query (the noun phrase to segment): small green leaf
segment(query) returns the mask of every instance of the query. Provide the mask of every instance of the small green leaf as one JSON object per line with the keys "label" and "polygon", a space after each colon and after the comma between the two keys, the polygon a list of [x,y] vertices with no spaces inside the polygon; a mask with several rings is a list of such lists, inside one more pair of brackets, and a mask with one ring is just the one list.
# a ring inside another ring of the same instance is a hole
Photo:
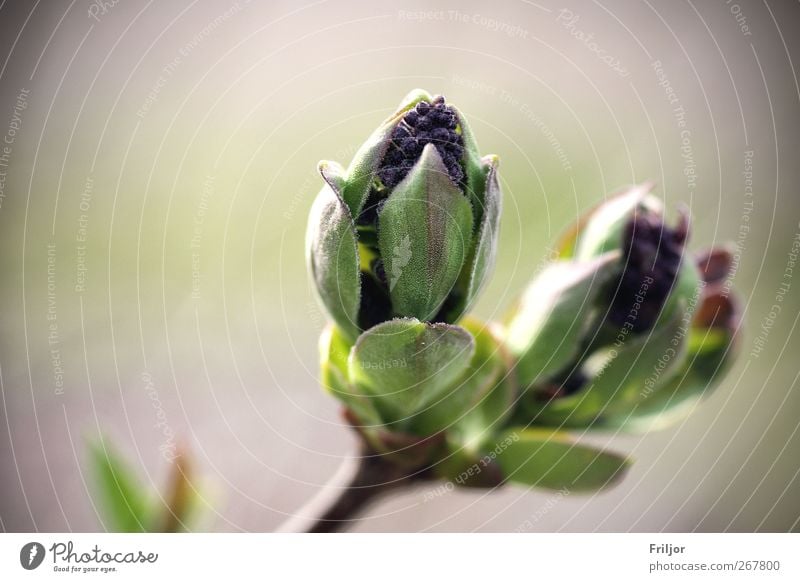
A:
{"label": "small green leaf", "polygon": [[565,489],[570,492],[582,492],[595,491],[610,486],[623,477],[631,462],[622,456],[574,443],[558,432],[538,429],[513,429],[497,437],[496,459],[508,480],[529,486],[551,489]]}
{"label": "small green leaf", "polygon": [[108,441],[100,441],[89,445],[89,463],[94,476],[101,507],[106,519],[103,520],[110,531],[121,532],[146,532],[152,529],[153,513],[146,498],[142,492],[142,488],[121,456],[109,446]]}
{"label": "small green leaf", "polygon": [[475,348],[474,341],[470,334],[462,328],[445,324],[431,324],[408,318],[388,321],[373,327],[361,335],[351,351],[348,363],[350,382],[361,391],[374,397],[373,403],[386,421],[400,422],[406,420],[417,411],[441,397],[461,376],[468,367]]}
{"label": "small green leaf", "polygon": [[518,359],[516,370],[521,385],[524,389],[559,371],[576,357],[581,347],[581,340],[591,322],[596,298],[616,270],[611,266],[619,260],[619,252],[612,252],[590,261],[559,261],[550,265],[531,283],[513,314],[505,333],[506,343]]}
{"label": "small green leaf", "polygon": [[350,212],[339,196],[330,185],[325,185],[312,206],[309,219],[306,244],[309,267],[319,297],[331,316],[345,334],[354,339],[358,334],[357,319],[361,296],[358,250],[354,224]]}
{"label": "small green leaf", "polygon": [[323,331],[319,339],[321,382],[325,389],[344,404],[355,414],[359,421],[366,425],[377,425],[382,423],[372,401],[374,397],[364,393],[351,384],[348,379],[348,359],[353,344],[336,325],[328,325]]}
{"label": "small green leaf", "polygon": [[388,198],[379,217],[379,245],[384,262],[393,307],[397,316],[412,317],[425,321],[432,319],[439,310],[456,282],[472,240],[472,212],[469,201],[450,179],[439,153],[432,144],[428,144],[414,167]]}

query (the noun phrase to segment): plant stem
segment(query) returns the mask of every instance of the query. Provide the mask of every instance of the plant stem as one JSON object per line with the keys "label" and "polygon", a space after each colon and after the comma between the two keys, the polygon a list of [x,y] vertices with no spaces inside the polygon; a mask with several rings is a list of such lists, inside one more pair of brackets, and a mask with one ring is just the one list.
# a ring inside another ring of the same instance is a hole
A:
{"label": "plant stem", "polygon": [[392,464],[385,461],[381,456],[365,451],[359,459],[356,471],[347,487],[342,489],[335,500],[307,531],[311,533],[326,533],[340,531],[345,528],[353,521],[375,500],[389,492],[408,486],[415,479],[405,471]]}
{"label": "plant stem", "polygon": [[426,472],[404,468],[386,460],[380,455],[362,446],[360,455],[351,458],[341,466],[337,473],[314,498],[278,529],[283,532],[329,533],[344,530],[359,517],[372,502],[390,492],[402,489],[427,478]]}

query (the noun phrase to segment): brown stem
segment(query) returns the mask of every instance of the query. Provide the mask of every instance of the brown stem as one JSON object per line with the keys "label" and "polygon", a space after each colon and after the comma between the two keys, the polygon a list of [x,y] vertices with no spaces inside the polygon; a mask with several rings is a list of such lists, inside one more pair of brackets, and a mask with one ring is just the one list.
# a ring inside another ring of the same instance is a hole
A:
{"label": "brown stem", "polygon": [[343,488],[328,508],[308,529],[308,533],[327,533],[341,531],[354,521],[373,501],[391,491],[395,491],[427,478],[424,471],[412,471],[402,468],[365,448],[362,452],[356,471],[347,486]]}

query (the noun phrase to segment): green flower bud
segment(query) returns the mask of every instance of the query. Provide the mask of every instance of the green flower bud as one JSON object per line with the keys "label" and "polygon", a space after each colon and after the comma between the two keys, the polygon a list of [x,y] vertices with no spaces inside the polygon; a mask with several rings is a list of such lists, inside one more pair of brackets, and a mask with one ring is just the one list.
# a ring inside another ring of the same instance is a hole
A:
{"label": "green flower bud", "polygon": [[[584,427],[592,424],[644,426],[672,408],[692,402],[713,382],[719,379],[723,361],[728,361],[736,325],[734,300],[722,294],[720,281],[730,264],[719,250],[695,261],[684,248],[689,234],[687,213],[683,210],[674,228],[665,223],[661,201],[648,193],[652,186],[647,184],[617,193],[581,218],[562,240],[559,259],[535,279],[509,318],[505,331],[506,342],[518,360],[517,373],[526,392],[515,420],[543,425]],[[711,326],[708,322],[708,313],[716,306],[724,312]],[[647,422],[637,423],[634,419],[647,417]]]}
{"label": "green flower bud", "polygon": [[307,234],[308,265],[321,301],[344,335],[353,340],[363,331],[394,318],[414,318],[423,322],[455,323],[474,301],[494,261],[501,200],[496,156],[480,157],[466,121],[455,107],[418,89],[407,96],[398,108],[359,149],[347,170],[333,162],[320,162],[320,171],[326,183],[312,207]]}

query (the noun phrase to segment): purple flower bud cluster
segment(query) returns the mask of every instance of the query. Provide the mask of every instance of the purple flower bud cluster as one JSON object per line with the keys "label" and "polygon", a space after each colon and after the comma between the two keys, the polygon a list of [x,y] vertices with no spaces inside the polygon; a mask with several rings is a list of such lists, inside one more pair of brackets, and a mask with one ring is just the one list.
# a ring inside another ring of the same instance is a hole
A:
{"label": "purple flower bud cluster", "polygon": [[378,175],[382,183],[389,188],[393,188],[404,179],[421,155],[424,147],[430,143],[436,147],[453,182],[463,189],[464,185],[464,173],[461,161],[464,151],[463,138],[456,130],[459,122],[458,117],[453,108],[445,104],[444,96],[436,96],[431,103],[424,101],[419,102],[416,107],[407,113],[395,128],[391,136],[391,144],[381,164]]}
{"label": "purple flower bud cluster", "polygon": [[638,211],[626,226],[623,235],[623,248],[625,252],[624,270],[611,289],[613,296],[608,318],[615,325],[627,325],[635,332],[642,332],[652,328],[677,278],[688,233],[688,222],[683,214],[679,223],[674,229],[665,225],[661,215],[651,212]]}

